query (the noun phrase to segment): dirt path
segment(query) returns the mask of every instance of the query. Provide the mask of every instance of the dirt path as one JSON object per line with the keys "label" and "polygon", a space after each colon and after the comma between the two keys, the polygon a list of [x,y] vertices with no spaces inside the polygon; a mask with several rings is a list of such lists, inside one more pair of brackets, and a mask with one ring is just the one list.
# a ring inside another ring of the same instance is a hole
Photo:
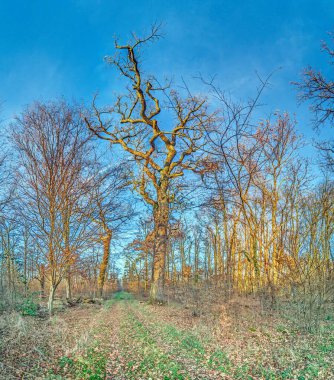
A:
{"label": "dirt path", "polygon": [[159,347],[153,335],[136,317],[134,313],[134,305],[138,305],[137,301],[118,301],[112,309],[114,324],[113,333],[111,339],[113,340],[112,349],[107,366],[107,374],[106,379],[114,380],[125,379],[167,379],[192,379],[187,374],[182,365]]}
{"label": "dirt path", "polygon": [[110,318],[112,322],[113,327],[110,336],[110,353],[106,367],[106,380],[122,380],[126,379],[125,373],[125,364],[126,362],[123,356],[121,351],[120,332],[120,324],[123,317],[124,319],[124,306],[121,302],[116,302],[112,308]]}
{"label": "dirt path", "polygon": [[158,315],[152,312],[152,307],[141,304],[137,301],[119,301],[114,304],[111,311],[112,315],[113,325],[111,352],[107,366],[107,374],[106,379],[112,380],[127,379],[182,380],[228,379],[224,365],[228,364],[223,353],[213,348],[206,342],[206,346],[191,332],[184,331],[159,319]]}

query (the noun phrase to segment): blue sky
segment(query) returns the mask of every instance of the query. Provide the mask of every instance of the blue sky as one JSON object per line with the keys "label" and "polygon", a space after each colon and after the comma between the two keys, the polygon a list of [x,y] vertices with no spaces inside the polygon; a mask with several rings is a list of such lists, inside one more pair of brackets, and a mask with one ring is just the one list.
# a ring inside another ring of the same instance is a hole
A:
{"label": "blue sky", "polygon": [[96,0],[29,0],[0,0],[1,21],[0,26],[0,100],[2,104],[2,119],[9,119],[26,105],[36,99],[45,100],[61,96],[88,102],[96,91],[100,92],[102,102],[107,103],[109,96],[119,85],[112,70],[103,61],[104,56],[113,52],[113,36],[118,36],[121,41],[126,41],[131,30],[139,34],[148,30],[151,24],[157,21],[162,22],[165,38],[150,47],[144,62],[148,71],[160,76],[173,76],[176,80],[183,76],[194,90],[201,85],[193,78],[200,73],[205,76],[216,74],[218,83],[236,97],[245,98],[253,94],[256,84],[256,70],[263,76],[281,67],[271,80],[271,88],[266,91],[263,102],[267,104],[263,112],[286,110],[296,114],[300,131],[309,139],[314,135],[310,123],[310,115],[306,106],[297,107],[296,89],[289,83],[298,79],[303,68],[310,64],[327,73],[330,69],[326,56],[320,53],[320,41],[327,38],[327,32],[334,30],[334,0],[309,1],[305,0],[276,1],[248,0],[177,1],[147,0],[140,1]]}

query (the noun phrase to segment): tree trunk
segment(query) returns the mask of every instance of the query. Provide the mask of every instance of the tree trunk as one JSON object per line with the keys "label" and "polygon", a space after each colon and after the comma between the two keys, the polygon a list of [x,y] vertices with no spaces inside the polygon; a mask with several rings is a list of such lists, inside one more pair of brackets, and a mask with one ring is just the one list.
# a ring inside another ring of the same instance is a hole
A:
{"label": "tree trunk", "polygon": [[72,297],[72,293],[71,274],[71,253],[69,241],[70,241],[70,232],[69,221],[67,213],[68,210],[66,209],[64,228],[63,236],[65,247],[65,251],[64,251],[66,262],[65,273],[66,295],[66,299],[67,301],[71,301]]}
{"label": "tree trunk", "polygon": [[145,278],[144,276],[145,290],[145,294],[146,294],[148,286],[149,276],[148,271],[149,273],[148,268],[148,251],[146,251],[145,254],[145,270],[144,274]]}
{"label": "tree trunk", "polygon": [[56,288],[58,286],[51,284],[50,287],[49,294],[48,305],[49,315],[51,316],[53,312],[53,305],[54,299]]}
{"label": "tree trunk", "polygon": [[70,266],[69,266],[66,271],[67,272],[65,280],[66,280],[66,299],[67,301],[71,301],[72,297],[71,278],[70,267]]}
{"label": "tree trunk", "polygon": [[155,234],[154,255],[153,264],[152,281],[150,293],[150,301],[153,303],[160,302],[164,302],[164,297],[165,263],[168,247],[168,238],[167,234],[168,230],[169,214],[169,208],[167,190],[167,183],[163,184],[158,193],[158,202],[154,214],[154,228]]}
{"label": "tree trunk", "polygon": [[107,230],[106,234],[102,237],[103,247],[103,254],[102,261],[101,261],[99,274],[98,281],[98,294],[101,299],[103,295],[103,290],[106,274],[107,268],[109,263],[110,253],[110,244],[112,236],[112,232],[111,230]]}
{"label": "tree trunk", "polygon": [[40,298],[43,299],[44,299],[45,295],[45,268],[44,264],[41,264],[39,269],[40,275],[39,273],[40,279],[40,289],[41,287],[40,294]]}
{"label": "tree trunk", "polygon": [[27,253],[28,249],[26,236],[25,235],[24,246],[24,270],[24,293],[26,298],[28,291],[28,284],[27,267]]}
{"label": "tree trunk", "polygon": [[40,281],[40,298],[43,299],[45,298],[45,280],[43,277]]}

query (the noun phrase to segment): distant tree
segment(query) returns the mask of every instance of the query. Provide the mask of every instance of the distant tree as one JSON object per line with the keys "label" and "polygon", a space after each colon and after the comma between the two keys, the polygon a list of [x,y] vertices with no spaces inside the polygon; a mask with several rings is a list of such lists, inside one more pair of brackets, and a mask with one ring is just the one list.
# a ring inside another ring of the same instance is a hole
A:
{"label": "distant tree", "polygon": [[98,235],[103,247],[103,255],[99,266],[98,283],[98,294],[102,298],[107,271],[110,261],[110,244],[113,236],[119,232],[124,223],[134,216],[134,209],[126,199],[126,192],[129,181],[129,166],[123,163],[106,170],[99,165],[96,166],[97,173],[95,173],[94,179],[91,184],[90,201],[90,206],[88,210],[89,216],[97,228]]}

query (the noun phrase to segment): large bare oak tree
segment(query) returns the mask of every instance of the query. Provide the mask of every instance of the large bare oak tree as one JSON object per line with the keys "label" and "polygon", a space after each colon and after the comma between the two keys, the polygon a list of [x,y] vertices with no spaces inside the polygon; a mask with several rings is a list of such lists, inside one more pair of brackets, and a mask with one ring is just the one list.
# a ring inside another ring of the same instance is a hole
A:
{"label": "large bare oak tree", "polygon": [[126,94],[117,97],[113,106],[103,109],[98,109],[94,99],[93,108],[93,113],[85,118],[88,128],[98,137],[108,141],[113,145],[117,145],[130,154],[137,164],[137,174],[134,183],[136,189],[153,210],[155,243],[154,248],[154,261],[150,297],[152,302],[164,300],[164,284],[165,262],[168,246],[168,227],[170,216],[170,206],[174,196],[171,191],[171,185],[175,179],[183,176],[186,170],[197,170],[201,162],[201,156],[197,154],[203,142],[203,130],[209,127],[213,120],[213,115],[209,114],[206,100],[198,96],[194,96],[186,89],[184,97],[179,94],[169,86],[161,86],[155,78],[144,74],[140,60],[140,53],[144,45],[159,38],[159,29],[154,27],[146,38],[139,38],[133,35],[133,41],[125,45],[115,44],[116,54],[112,57],[107,57],[106,61],[115,68],[127,81]]}

